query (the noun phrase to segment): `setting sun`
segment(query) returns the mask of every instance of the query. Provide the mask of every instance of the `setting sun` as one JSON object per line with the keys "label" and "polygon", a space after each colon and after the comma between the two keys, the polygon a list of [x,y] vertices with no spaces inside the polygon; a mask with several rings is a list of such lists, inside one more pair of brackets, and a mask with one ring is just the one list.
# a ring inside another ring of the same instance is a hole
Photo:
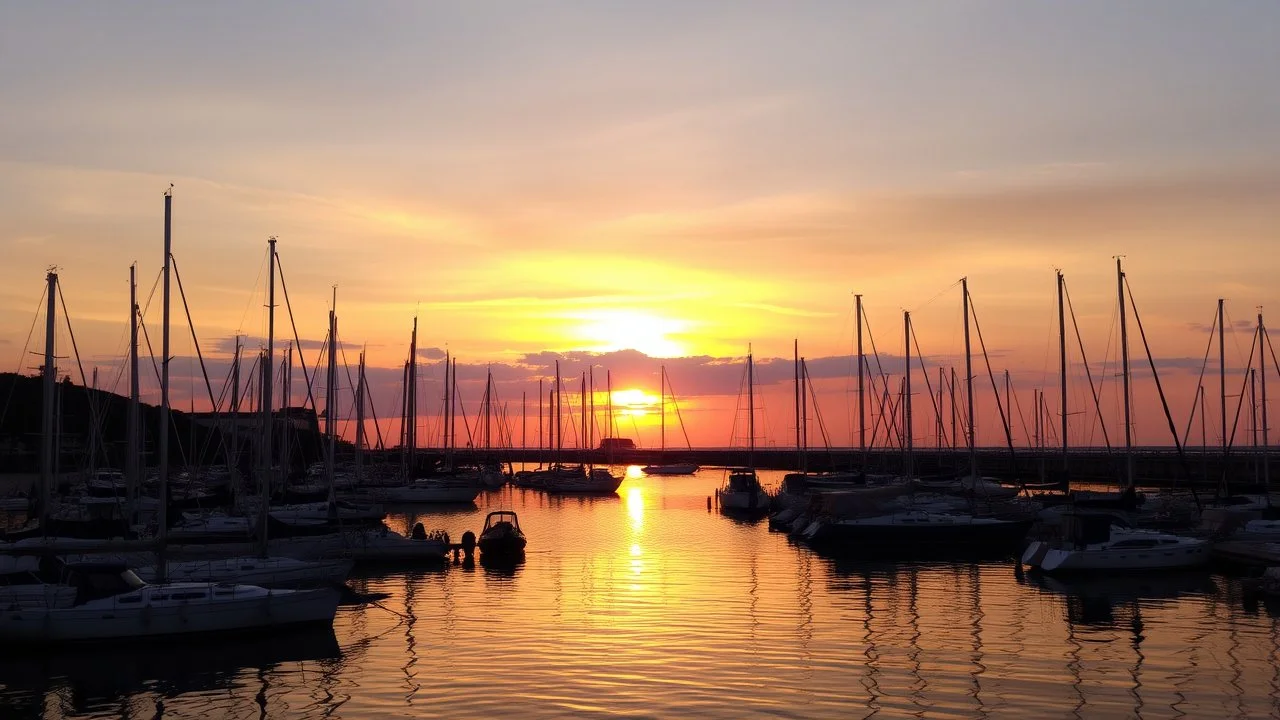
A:
{"label": "setting sun", "polygon": [[633,389],[617,390],[612,392],[612,400],[615,414],[624,416],[639,417],[658,412],[659,398],[643,390],[631,388]]}

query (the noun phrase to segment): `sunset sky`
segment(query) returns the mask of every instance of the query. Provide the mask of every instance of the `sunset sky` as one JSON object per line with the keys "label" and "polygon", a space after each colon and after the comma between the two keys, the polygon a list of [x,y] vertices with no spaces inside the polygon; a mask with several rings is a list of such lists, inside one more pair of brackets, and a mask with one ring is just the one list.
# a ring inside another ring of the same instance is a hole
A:
{"label": "sunset sky", "polygon": [[[334,284],[347,360],[366,347],[380,417],[394,412],[413,316],[419,317],[424,415],[439,413],[441,350],[459,357],[467,413],[474,415],[488,366],[513,419],[560,356],[574,391],[584,366],[612,371],[614,388],[658,394],[658,366],[666,364],[694,445],[743,444],[743,430],[732,431],[744,357],[750,347],[761,364],[760,444],[793,443],[791,341],[808,357],[831,442],[850,444],[854,293],[860,293],[892,388],[903,371],[903,310],[911,311],[928,373],[963,364],[960,277],[967,276],[994,372],[1009,369],[1028,423],[1033,388],[1050,388],[1049,411],[1057,413],[1054,268],[1064,271],[1114,440],[1118,433],[1115,255],[1121,255],[1180,430],[1186,425],[1217,298],[1227,298],[1229,393],[1238,393],[1258,306],[1280,310],[1280,91],[1279,5],[1267,2],[957,2],[646,2],[302,3],[10,2],[0,9],[0,371],[29,370],[39,360],[23,354],[48,266],[58,266],[80,354],[114,390],[127,339],[128,265],[137,260],[144,300],[161,269],[163,190],[174,184],[174,252],[215,388],[221,387],[237,332],[257,351],[264,329],[265,239],[275,235],[308,365],[314,367]],[[1071,442],[1100,444],[1072,336]],[[1145,370],[1135,390],[1139,441],[1168,444],[1166,425]],[[191,345],[180,308],[174,315],[175,395],[188,407]],[[977,362],[980,443],[1001,442],[984,363]],[[620,433],[656,446],[656,415],[624,415]],[[925,392],[915,396],[916,443],[934,444],[932,406]],[[1209,384],[1210,443],[1218,420],[1216,379]],[[159,297],[146,317],[158,353]],[[279,348],[290,336],[287,316],[278,316]],[[1131,319],[1134,363],[1146,358]]]}

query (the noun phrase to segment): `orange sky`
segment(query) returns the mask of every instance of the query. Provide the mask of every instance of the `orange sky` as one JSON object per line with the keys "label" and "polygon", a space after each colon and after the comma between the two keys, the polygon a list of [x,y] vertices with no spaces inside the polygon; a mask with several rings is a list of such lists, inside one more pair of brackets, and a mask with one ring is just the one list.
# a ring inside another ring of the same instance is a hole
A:
{"label": "orange sky", "polygon": [[[1114,255],[1123,254],[1154,354],[1170,364],[1168,387],[1179,426],[1185,423],[1216,297],[1227,297],[1231,323],[1251,323],[1256,306],[1276,307],[1280,107],[1268,80],[1278,52],[1264,29],[1278,20],[1270,7],[1228,14],[1179,2],[1128,18],[1088,2],[1059,9],[961,2],[947,8],[806,6],[591,9],[392,8],[356,15],[338,5],[317,4],[304,21],[278,8],[170,8],[154,13],[80,6],[6,8],[0,27],[0,90],[11,101],[0,128],[0,349],[17,370],[47,266],[59,266],[81,353],[106,371],[123,353],[128,265],[137,260],[145,296],[161,263],[161,192],[175,183],[174,250],[205,353],[224,359],[232,335],[264,335],[263,272],[266,236],[277,236],[300,336],[313,343],[323,338],[330,287],[337,284],[343,339],[395,382],[416,313],[422,348],[449,349],[474,374],[500,367],[506,402],[535,391],[535,354],[597,352],[623,385],[657,394],[657,360],[609,355],[627,349],[667,359],[695,445],[729,445],[739,360],[751,345],[758,358],[790,358],[793,337],[809,359],[852,353],[852,292],[862,292],[881,353],[902,355],[902,310],[910,310],[929,366],[957,364],[961,350],[959,277],[967,276],[996,370],[1010,369],[1023,403],[1056,373],[1053,268],[1066,272],[1091,362],[1112,363],[1102,404],[1115,413]],[[763,443],[789,443],[793,435],[789,363],[765,378]],[[828,360],[819,383],[822,414],[833,436],[849,442],[849,371]],[[1166,443],[1167,431],[1147,382],[1140,382],[1136,428],[1143,442]],[[1229,341],[1228,364],[1245,363],[1249,331],[1236,329]],[[983,443],[999,442],[998,425],[985,409],[977,421]],[[1073,443],[1098,440],[1084,416],[1073,422]],[[917,406],[917,442],[932,438],[933,424]],[[1086,390],[1074,372],[1072,408],[1085,409]],[[396,405],[390,385],[378,397],[383,415]],[[175,355],[192,353],[184,331],[175,335]],[[979,403],[989,403],[990,384],[980,377]],[[462,390],[474,409],[480,383]]]}

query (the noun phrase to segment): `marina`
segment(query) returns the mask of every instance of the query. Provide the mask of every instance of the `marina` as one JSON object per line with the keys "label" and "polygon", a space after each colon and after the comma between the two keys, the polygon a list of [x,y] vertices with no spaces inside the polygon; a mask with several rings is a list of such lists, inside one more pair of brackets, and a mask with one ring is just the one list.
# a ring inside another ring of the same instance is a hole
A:
{"label": "marina", "polygon": [[[1249,594],[1244,578],[1209,567],[1162,574],[1052,578],[1021,572],[1013,557],[969,562],[868,561],[826,556],[766,526],[707,511],[705,499],[724,482],[724,470],[705,468],[692,477],[646,477],[633,467],[615,496],[559,496],[513,487],[483,493],[472,508],[433,510],[426,506],[392,509],[387,524],[402,533],[419,521],[457,536],[480,528],[488,511],[513,508],[529,541],[522,563],[497,567],[459,562],[428,568],[356,572],[347,583],[354,592],[379,601],[340,607],[330,631],[284,635],[277,641],[130,648],[115,645],[93,653],[48,651],[0,662],[0,703],[7,717],[123,718],[136,716],[255,715],[302,717],[379,717],[434,713],[467,717],[517,710],[524,716],[862,717],[878,713],[1008,717],[1059,716],[1064,707],[1083,716],[1265,716],[1276,712],[1280,682],[1274,668],[1280,608]],[[761,470],[765,485],[777,485],[782,474]]]}

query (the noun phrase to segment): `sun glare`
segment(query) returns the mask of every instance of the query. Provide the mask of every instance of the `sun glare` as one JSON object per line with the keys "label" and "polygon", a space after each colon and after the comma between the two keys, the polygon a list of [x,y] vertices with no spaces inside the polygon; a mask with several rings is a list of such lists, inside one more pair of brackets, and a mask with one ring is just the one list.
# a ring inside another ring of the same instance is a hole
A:
{"label": "sun glare", "polygon": [[631,310],[601,310],[588,312],[579,317],[584,322],[578,332],[581,340],[590,344],[590,349],[600,352],[611,352],[633,348],[651,357],[678,357],[686,354],[685,345],[672,338],[687,328],[688,322]]}
{"label": "sun glare", "polygon": [[612,401],[615,414],[620,416],[637,417],[642,417],[652,413],[657,413],[659,404],[659,398],[640,389],[633,389],[616,390],[612,392]]}

